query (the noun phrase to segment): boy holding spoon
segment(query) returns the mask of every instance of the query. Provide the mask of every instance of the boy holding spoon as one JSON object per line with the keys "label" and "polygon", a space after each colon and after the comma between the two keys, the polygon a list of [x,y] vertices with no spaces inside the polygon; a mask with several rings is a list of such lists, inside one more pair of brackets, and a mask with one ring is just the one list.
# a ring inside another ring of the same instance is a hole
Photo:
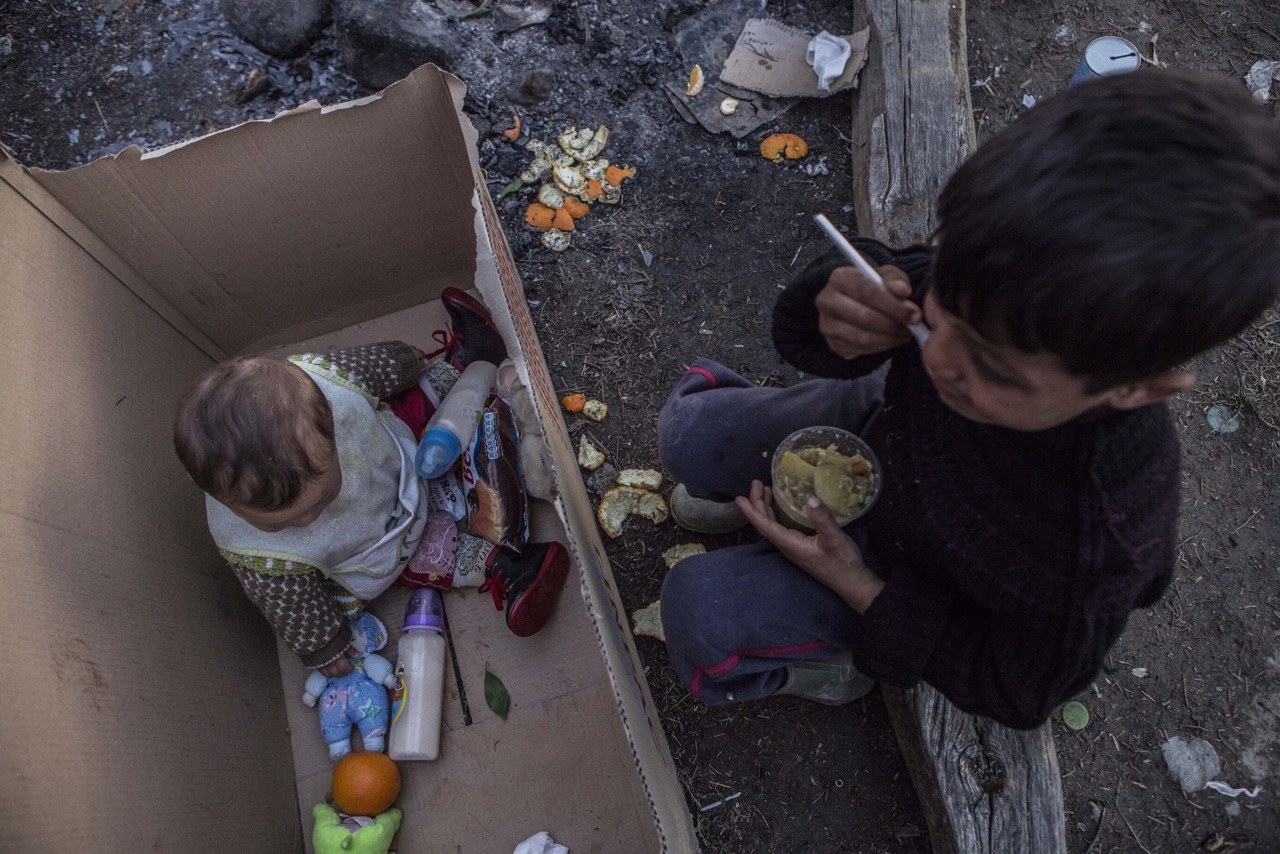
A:
{"label": "boy holding spoon", "polygon": [[[819,259],[786,288],[774,310],[773,340],[784,360],[819,379],[786,389],[759,388],[714,362],[698,361],[680,381],[659,417],[662,462],[680,483],[672,500],[673,517],[691,530],[719,534],[750,523],[764,541],[685,559],[665,579],[662,614],[672,666],[696,696],[715,705],[785,692],[829,703],[848,702],[880,681],[904,687],[925,680],[962,709],[1023,729],[1033,727],[1094,678],[1133,610],[1153,604],[1168,586],[1176,559],[1180,459],[1176,430],[1166,400],[1195,383],[1184,363],[1245,329],[1280,292],[1280,130],[1238,85],[1185,74],[1153,71],[1091,81],[1043,103],[984,146],[953,175],[940,197],[933,245],[894,250],[870,240],[853,241],[884,284],[855,269],[837,252]],[[820,505],[808,509],[817,534],[806,535],[778,525],[766,480],[773,448],[796,428],[821,424],[861,432],[883,464],[883,495],[865,518],[842,531]],[[921,347],[908,330],[921,322],[932,332]]]}

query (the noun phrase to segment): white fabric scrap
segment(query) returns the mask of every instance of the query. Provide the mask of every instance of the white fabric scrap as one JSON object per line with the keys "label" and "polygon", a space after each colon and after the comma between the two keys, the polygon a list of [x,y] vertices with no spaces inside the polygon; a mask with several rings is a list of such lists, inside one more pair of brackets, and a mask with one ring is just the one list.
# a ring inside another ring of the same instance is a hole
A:
{"label": "white fabric scrap", "polygon": [[1265,103],[1269,100],[1272,82],[1280,79],[1280,60],[1259,60],[1253,64],[1245,77],[1245,83],[1255,99]]}
{"label": "white fabric scrap", "polygon": [[555,843],[547,831],[542,831],[530,837],[517,845],[512,854],[569,854],[569,850],[566,846]]}
{"label": "white fabric scrap", "polygon": [[1205,787],[1226,796],[1235,798],[1242,794],[1250,798],[1255,798],[1261,793],[1261,787],[1256,786],[1252,789],[1240,788],[1233,787],[1221,781],[1210,781],[1205,784]]}
{"label": "white fabric scrap", "polygon": [[829,93],[831,84],[843,74],[852,53],[852,49],[848,41],[823,30],[807,44],[806,60],[813,68],[818,77],[818,88]]}

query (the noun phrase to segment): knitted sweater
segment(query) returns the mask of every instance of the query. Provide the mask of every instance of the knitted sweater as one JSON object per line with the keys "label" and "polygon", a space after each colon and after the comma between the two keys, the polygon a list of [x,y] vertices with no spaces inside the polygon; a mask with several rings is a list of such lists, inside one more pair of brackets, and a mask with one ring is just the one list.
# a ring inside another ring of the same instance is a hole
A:
{"label": "knitted sweater", "polygon": [[[829,350],[819,333],[815,300],[833,269],[845,263],[834,253],[811,264],[780,296],[774,312],[773,339],[780,354],[798,369],[823,377],[852,378],[868,374],[890,359],[883,411],[866,438],[884,467],[883,493],[866,519],[869,546],[868,563],[887,583],[864,615],[856,617],[854,658],[858,668],[877,679],[903,687],[924,679],[962,709],[1021,729],[1039,726],[1058,704],[1090,685],[1134,608],[1152,605],[1168,585],[1175,561],[1180,459],[1176,431],[1166,404],[1078,419],[1042,432],[1022,432],[968,421],[943,404],[924,370],[915,341],[885,353],[845,361]],[[909,276],[919,302],[927,285],[931,258],[923,246],[894,251],[875,241],[856,240],[857,247],[874,265],[895,264]]]}
{"label": "knitted sweater", "polygon": [[[346,621],[361,611],[365,603],[319,572],[314,570],[287,574],[271,573],[247,562],[229,562],[245,592],[264,615],[278,636],[307,666],[318,667],[327,665],[342,656],[351,640],[351,633]],[[354,347],[325,353],[324,357],[350,381],[361,386],[373,397],[384,400],[415,385],[421,376],[423,366],[418,350],[403,342],[393,341]]]}

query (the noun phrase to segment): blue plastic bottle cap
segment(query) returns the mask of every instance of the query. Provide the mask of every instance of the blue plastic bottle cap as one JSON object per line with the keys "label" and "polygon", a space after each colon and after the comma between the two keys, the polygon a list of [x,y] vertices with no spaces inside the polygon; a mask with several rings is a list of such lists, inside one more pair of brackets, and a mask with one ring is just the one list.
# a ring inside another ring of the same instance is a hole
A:
{"label": "blue plastic bottle cap", "polygon": [[462,445],[457,436],[447,429],[438,427],[428,429],[417,447],[415,465],[419,474],[423,477],[429,479],[440,477],[450,469],[462,452]]}

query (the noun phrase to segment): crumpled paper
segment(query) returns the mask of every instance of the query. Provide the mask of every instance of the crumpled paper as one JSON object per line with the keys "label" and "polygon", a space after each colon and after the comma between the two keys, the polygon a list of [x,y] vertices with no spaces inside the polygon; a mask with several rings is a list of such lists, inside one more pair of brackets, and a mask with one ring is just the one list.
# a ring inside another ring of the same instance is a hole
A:
{"label": "crumpled paper", "polygon": [[809,41],[806,53],[806,60],[814,70],[818,78],[818,88],[825,92],[830,92],[831,84],[843,74],[848,61],[852,54],[852,48],[848,41],[823,30]]}
{"label": "crumpled paper", "polygon": [[569,850],[566,846],[555,843],[547,831],[542,831],[530,837],[517,845],[512,854],[569,854]]}
{"label": "crumpled paper", "polygon": [[1280,61],[1274,60],[1259,60],[1252,65],[1245,77],[1246,85],[1255,99],[1264,103],[1270,100],[1271,83],[1280,79]]}

